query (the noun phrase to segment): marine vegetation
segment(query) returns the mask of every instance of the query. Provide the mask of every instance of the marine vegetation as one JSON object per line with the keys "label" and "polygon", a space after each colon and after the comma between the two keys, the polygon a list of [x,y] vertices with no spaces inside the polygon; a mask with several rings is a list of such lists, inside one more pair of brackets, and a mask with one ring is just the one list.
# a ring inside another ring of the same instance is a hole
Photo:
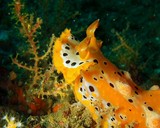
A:
{"label": "marine vegetation", "polygon": [[[67,90],[67,84],[63,83],[62,79],[60,79],[58,75],[56,76],[54,65],[49,62],[48,61],[51,54],[52,46],[55,40],[55,36],[53,34],[52,36],[49,45],[48,43],[48,48],[44,53],[40,51],[39,47],[41,47],[38,39],[37,39],[39,31],[37,30],[41,28],[42,20],[43,19],[38,18],[35,20],[33,15],[25,13],[22,13],[23,7],[19,0],[18,0],[13,4],[14,8],[14,12],[16,16],[17,21],[20,25],[19,29],[23,36],[26,40],[28,51],[27,49],[27,54],[28,58],[26,58],[27,62],[20,61],[18,60],[20,55],[17,54],[15,58],[11,58],[13,63],[24,70],[25,70],[31,73],[29,73],[30,78],[29,82],[26,81],[27,90],[26,88],[25,91],[25,97],[22,90],[17,93],[20,94],[18,97],[24,97],[23,102],[21,99],[22,104],[27,104],[27,106],[29,106],[31,112],[29,113],[35,114],[38,108],[39,109],[46,108],[47,102],[46,104],[44,100],[43,102],[43,97],[46,96],[64,96],[63,90]],[[34,101],[32,102],[25,102],[27,101]],[[24,58],[26,56],[22,57],[20,58]],[[32,103],[34,102],[38,104],[36,104]]]}

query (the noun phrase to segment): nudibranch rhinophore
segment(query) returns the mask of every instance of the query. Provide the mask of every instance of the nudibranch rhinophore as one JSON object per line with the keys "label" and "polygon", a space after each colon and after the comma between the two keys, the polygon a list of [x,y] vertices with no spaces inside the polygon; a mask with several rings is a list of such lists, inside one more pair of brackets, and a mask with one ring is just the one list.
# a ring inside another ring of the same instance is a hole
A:
{"label": "nudibranch rhinophore", "polygon": [[87,29],[86,34],[86,38],[80,42],[74,39],[73,35],[71,34],[71,30],[67,29],[63,32],[60,37],[56,40],[53,51],[53,62],[58,72],[62,72],[66,82],[73,85],[74,93],[76,97],[90,112],[94,120],[100,124],[102,128],[160,128],[160,89],[144,90],[136,85],[132,80],[128,72],[119,70],[118,68],[107,59],[105,58],[100,50],[101,44],[102,46],[102,41],[96,39],[95,34],[94,34],[99,24],[99,20],[95,20]]}

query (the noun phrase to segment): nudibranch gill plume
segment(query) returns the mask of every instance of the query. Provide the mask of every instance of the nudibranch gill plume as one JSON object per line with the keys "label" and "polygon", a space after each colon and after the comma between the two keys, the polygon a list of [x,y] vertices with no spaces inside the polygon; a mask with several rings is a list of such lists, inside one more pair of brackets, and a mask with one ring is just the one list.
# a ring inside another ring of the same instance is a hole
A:
{"label": "nudibranch gill plume", "polygon": [[58,72],[62,73],[64,77],[66,82],[73,85],[74,93],[76,97],[90,112],[93,119],[103,128],[160,128],[160,89],[156,88],[151,90],[145,90],[139,87],[135,84],[131,78],[129,73],[125,71],[120,70],[106,58],[103,55],[100,49],[102,42],[101,40],[97,40],[95,36],[95,31],[99,24],[99,20],[96,20],[87,28],[86,33],[86,37],[80,42],[74,39],[70,29],[65,29],[62,33],[60,37],[56,41],[53,50],[53,62]]}

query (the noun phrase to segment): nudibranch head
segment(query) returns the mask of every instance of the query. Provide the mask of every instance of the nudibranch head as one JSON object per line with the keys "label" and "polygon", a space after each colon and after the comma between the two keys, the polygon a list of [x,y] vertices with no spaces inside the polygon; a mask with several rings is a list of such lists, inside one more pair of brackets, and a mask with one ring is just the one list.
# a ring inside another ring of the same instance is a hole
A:
{"label": "nudibranch head", "polygon": [[80,42],[75,40],[73,35],[71,34],[71,30],[67,29],[61,34],[60,38],[57,39],[54,46],[53,57],[53,62],[58,72],[62,72],[66,81],[66,82],[70,83],[74,81],[80,73],[81,70],[86,70],[90,65],[94,65],[93,58],[93,54],[96,54],[96,52],[100,52],[99,48],[100,49],[102,42],[95,39],[94,33],[99,24],[99,20],[97,20],[89,26],[86,33],[87,34],[86,38],[82,41]]}

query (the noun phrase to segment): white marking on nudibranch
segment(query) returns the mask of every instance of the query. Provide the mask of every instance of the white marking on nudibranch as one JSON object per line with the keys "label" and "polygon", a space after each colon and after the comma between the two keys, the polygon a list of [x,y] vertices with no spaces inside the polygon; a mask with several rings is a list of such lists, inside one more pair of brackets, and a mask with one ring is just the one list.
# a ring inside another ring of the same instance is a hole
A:
{"label": "white marking on nudibranch", "polygon": [[154,111],[152,110],[154,109],[149,109],[152,107],[143,106],[145,112],[146,118],[146,126],[150,128],[158,128],[159,125],[160,127],[160,115]]}
{"label": "white marking on nudibranch", "polygon": [[93,95],[94,94],[97,98],[99,95],[99,93],[97,88],[91,83],[87,82],[87,80],[83,79],[82,87],[83,86],[85,86],[89,95]]}
{"label": "white marking on nudibranch", "polygon": [[66,44],[64,44],[63,46],[62,44],[61,57],[62,57],[64,66],[70,68],[77,68],[78,67],[80,62],[84,62],[82,61],[80,61],[80,56],[78,55],[76,55],[76,51],[73,49],[72,49],[70,45]]}
{"label": "white marking on nudibranch", "polygon": [[78,42],[73,35],[72,35],[68,37],[69,42],[71,42],[73,44],[78,45],[79,44],[79,40]]}
{"label": "white marking on nudibranch", "polygon": [[60,51],[61,57],[63,60],[63,64],[65,67],[72,68],[76,68],[80,66],[80,65],[84,65],[83,64],[88,62],[92,62],[93,59],[91,59],[86,61],[82,61],[80,57],[78,52],[68,44],[66,42],[63,46],[62,44],[62,50]]}

